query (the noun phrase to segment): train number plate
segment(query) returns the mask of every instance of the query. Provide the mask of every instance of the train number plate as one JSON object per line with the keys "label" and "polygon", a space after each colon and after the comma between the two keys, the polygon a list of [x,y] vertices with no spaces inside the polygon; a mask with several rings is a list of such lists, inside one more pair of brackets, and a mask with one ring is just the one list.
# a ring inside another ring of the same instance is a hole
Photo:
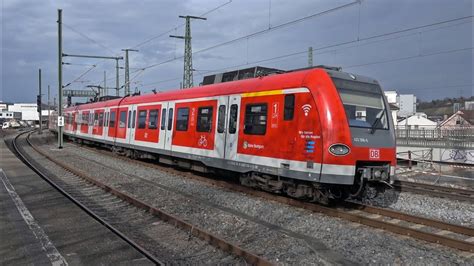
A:
{"label": "train number plate", "polygon": [[380,150],[378,149],[370,149],[369,152],[369,158],[372,159],[379,159],[380,157]]}

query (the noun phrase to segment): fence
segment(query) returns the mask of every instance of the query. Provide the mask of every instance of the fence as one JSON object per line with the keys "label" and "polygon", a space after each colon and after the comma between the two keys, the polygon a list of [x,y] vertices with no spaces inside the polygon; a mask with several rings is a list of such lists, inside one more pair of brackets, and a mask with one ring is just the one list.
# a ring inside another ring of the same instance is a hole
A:
{"label": "fence", "polygon": [[455,148],[460,148],[465,149],[474,148],[474,127],[467,128],[458,128],[442,129],[438,128],[434,129],[413,129],[397,128],[396,131],[397,145],[401,145],[423,147]]}

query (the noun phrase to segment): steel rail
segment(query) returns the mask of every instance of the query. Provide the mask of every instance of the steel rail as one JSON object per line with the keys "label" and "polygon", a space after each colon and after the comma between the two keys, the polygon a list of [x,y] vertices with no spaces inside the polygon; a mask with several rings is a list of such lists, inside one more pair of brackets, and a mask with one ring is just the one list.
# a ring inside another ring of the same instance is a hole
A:
{"label": "steel rail", "polygon": [[34,164],[25,154],[21,152],[17,142],[20,136],[28,133],[27,141],[29,145],[31,145],[28,139],[29,135],[34,132],[34,130],[30,131],[23,132],[15,136],[12,142],[13,148],[19,157],[20,160],[24,162],[24,163],[44,180],[48,183],[55,189],[71,201],[90,216],[108,229],[113,233],[130,245],[136,250],[147,258],[152,262],[157,265],[165,265],[161,261],[139,245],[134,241],[126,236],[113,226],[109,223],[104,220],[87,207],[73,197],[73,196],[63,189],[38,168]]}
{"label": "steel rail", "polygon": [[354,210],[383,216],[393,219],[397,219],[411,223],[448,231],[459,234],[474,237],[474,229],[437,220],[416,216],[393,210],[349,202],[343,204],[353,209],[351,211],[338,208],[332,208],[279,195],[257,190],[233,183],[227,181],[212,179],[205,177],[199,176],[191,172],[184,172],[171,168],[128,158],[121,156],[111,155],[110,152],[104,152],[99,150],[101,153],[149,167],[172,173],[175,173],[219,187],[239,192],[296,207],[351,221],[357,223],[384,230],[401,235],[404,235],[421,240],[446,246],[464,251],[474,252],[474,243],[442,235],[392,223],[378,219],[365,216],[363,213],[355,213]]}
{"label": "steel rail", "polygon": [[27,139],[28,143],[34,150],[54,163],[79,177],[100,188],[137,207],[145,210],[162,220],[179,228],[190,232],[190,234],[203,240],[215,247],[231,254],[242,257],[251,265],[260,265],[264,266],[268,265],[272,265],[272,263],[265,259],[245,249],[238,246],[238,245],[225,240],[209,232],[164,211],[150,205],[114,188],[91,177],[81,171],[71,167],[47,154],[43,151],[31,143],[29,139]]}
{"label": "steel rail", "polygon": [[427,195],[444,198],[447,198],[464,201],[474,202],[474,190],[454,188],[421,183],[417,182],[413,182],[397,180],[394,184],[395,187],[401,191],[412,192],[414,193]]}

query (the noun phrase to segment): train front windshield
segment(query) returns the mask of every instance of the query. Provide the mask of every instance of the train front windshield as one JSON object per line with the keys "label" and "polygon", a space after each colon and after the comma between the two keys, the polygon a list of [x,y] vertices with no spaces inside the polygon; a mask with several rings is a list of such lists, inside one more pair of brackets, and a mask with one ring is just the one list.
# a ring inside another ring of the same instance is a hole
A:
{"label": "train front windshield", "polygon": [[344,107],[349,124],[349,126],[353,127],[377,129],[388,129],[388,118],[381,89],[377,84],[365,83],[356,81],[334,78],[332,79],[338,91]]}

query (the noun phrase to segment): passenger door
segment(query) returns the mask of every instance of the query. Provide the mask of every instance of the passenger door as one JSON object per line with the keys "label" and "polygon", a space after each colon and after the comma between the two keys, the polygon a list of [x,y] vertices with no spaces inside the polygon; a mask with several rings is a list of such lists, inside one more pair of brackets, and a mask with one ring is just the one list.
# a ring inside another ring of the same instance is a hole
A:
{"label": "passenger door", "polygon": [[234,160],[236,159],[238,142],[239,120],[241,97],[240,95],[233,95],[228,97],[228,101],[226,113],[227,118],[225,123],[226,127],[224,131],[225,138],[225,142],[223,154],[225,159]]}
{"label": "passenger door", "polygon": [[135,130],[136,118],[137,106],[135,105],[131,105],[130,107],[129,105],[128,118],[127,132],[128,142],[130,144],[132,144],[135,138]]}
{"label": "passenger door", "polygon": [[225,158],[226,140],[228,128],[228,124],[229,102],[229,96],[223,96],[218,98],[217,107],[217,122],[215,142],[215,149],[217,153],[218,158]]}
{"label": "passenger door", "polygon": [[164,143],[164,149],[166,150],[170,150],[171,152],[172,145],[173,129],[174,131],[173,124],[174,123],[175,103],[173,102],[168,102],[167,104],[163,104],[163,106],[167,106],[166,117],[165,122],[166,120],[165,126],[165,130],[161,130],[160,133],[160,139],[161,137],[162,131],[164,131],[164,139],[163,137]]}

